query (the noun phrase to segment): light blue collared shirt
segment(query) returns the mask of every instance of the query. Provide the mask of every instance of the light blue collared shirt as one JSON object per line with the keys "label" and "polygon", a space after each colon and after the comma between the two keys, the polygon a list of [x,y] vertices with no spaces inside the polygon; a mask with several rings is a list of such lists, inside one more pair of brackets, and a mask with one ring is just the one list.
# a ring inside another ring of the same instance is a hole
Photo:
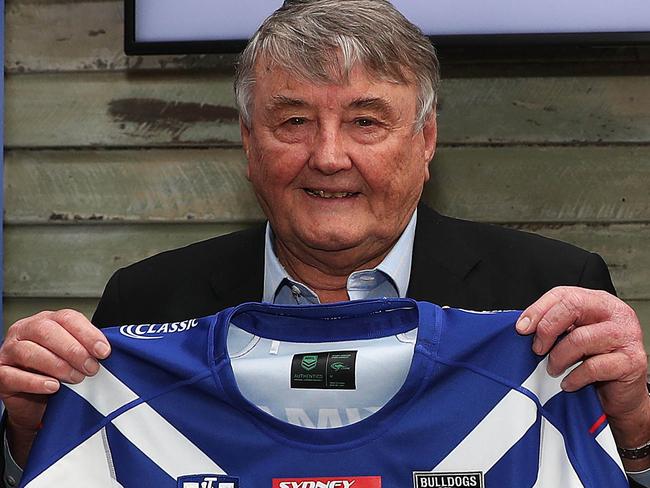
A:
{"label": "light blue collared shirt", "polygon": [[[386,297],[405,297],[409,283],[417,214],[416,209],[399,239],[380,264],[372,269],[355,271],[348,277],[347,284],[348,297],[352,300]],[[265,244],[265,257],[263,301],[278,304],[310,304],[321,303],[315,292],[305,285],[293,279],[287,272],[278,259],[273,248],[273,234],[270,226],[267,222]]]}

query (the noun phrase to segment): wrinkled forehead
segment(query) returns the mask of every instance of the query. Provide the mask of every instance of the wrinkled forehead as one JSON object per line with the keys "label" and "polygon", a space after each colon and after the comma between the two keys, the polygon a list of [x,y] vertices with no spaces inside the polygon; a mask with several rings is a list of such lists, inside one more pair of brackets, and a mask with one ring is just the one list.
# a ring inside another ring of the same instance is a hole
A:
{"label": "wrinkled forehead", "polygon": [[254,78],[254,83],[283,80],[294,80],[300,83],[318,86],[333,85],[344,86],[360,79],[372,80],[376,82],[385,82],[397,85],[408,85],[414,87],[414,76],[401,66],[393,66],[392,70],[388,71],[354,56],[347,56],[339,50],[331,50],[309,60],[298,57],[277,59],[273,56],[268,54],[261,56],[255,61]]}
{"label": "wrinkled forehead", "polygon": [[340,116],[361,111],[383,116],[384,118],[396,121],[402,120],[407,121],[416,120],[418,103],[417,91],[413,85],[401,82],[378,80],[361,67],[354,67],[347,75],[314,80],[298,76],[286,69],[276,66],[261,65],[257,71],[258,80],[253,87],[250,108],[252,118],[260,117],[264,119],[282,116],[286,111],[309,110],[324,114]]}

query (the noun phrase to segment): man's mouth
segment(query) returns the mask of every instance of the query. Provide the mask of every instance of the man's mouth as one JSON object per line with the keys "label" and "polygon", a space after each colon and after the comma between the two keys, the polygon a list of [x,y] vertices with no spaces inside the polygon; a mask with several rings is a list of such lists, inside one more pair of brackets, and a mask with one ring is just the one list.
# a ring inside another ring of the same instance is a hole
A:
{"label": "man's mouth", "polygon": [[352,197],[358,194],[357,192],[329,192],[324,190],[320,190],[305,188],[305,192],[313,196],[322,198],[331,199],[336,199]]}

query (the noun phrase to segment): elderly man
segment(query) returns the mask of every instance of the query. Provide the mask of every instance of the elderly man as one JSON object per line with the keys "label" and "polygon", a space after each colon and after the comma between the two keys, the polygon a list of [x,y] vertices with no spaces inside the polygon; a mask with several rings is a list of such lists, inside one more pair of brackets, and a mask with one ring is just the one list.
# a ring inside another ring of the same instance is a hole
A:
{"label": "elderly man", "polygon": [[[600,257],[561,243],[526,234],[444,217],[418,203],[436,145],[435,103],[438,84],[438,63],[429,41],[385,0],[319,0],[288,2],[262,25],[241,57],[235,82],[244,149],[249,163],[247,172],[269,224],[167,252],[116,272],[108,284],[92,321],[96,326],[176,320],[205,315],[241,302],[314,303],[399,295],[470,309],[526,308],[516,327],[523,334],[535,334],[533,349],[538,355],[550,352],[549,373],[559,374],[578,361],[583,361],[562,383],[567,391],[595,382],[628,471],[640,471],[650,467],[650,403],[645,384],[646,364],[639,323],[633,311],[616,297],[605,265]],[[6,437],[13,458],[21,466],[25,461],[48,399],[62,380],[75,383],[98,370],[97,360],[108,356],[110,347],[100,332],[78,312],[67,310],[41,313],[12,324],[0,352],[0,389],[7,410]]]}

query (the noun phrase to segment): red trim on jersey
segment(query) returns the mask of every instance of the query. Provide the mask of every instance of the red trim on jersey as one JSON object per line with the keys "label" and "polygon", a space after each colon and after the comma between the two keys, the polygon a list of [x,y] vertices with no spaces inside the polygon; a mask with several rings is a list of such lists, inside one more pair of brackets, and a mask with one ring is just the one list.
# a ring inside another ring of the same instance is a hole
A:
{"label": "red trim on jersey", "polygon": [[605,414],[602,414],[592,426],[590,427],[589,432],[591,434],[595,433],[599,428],[607,419]]}

